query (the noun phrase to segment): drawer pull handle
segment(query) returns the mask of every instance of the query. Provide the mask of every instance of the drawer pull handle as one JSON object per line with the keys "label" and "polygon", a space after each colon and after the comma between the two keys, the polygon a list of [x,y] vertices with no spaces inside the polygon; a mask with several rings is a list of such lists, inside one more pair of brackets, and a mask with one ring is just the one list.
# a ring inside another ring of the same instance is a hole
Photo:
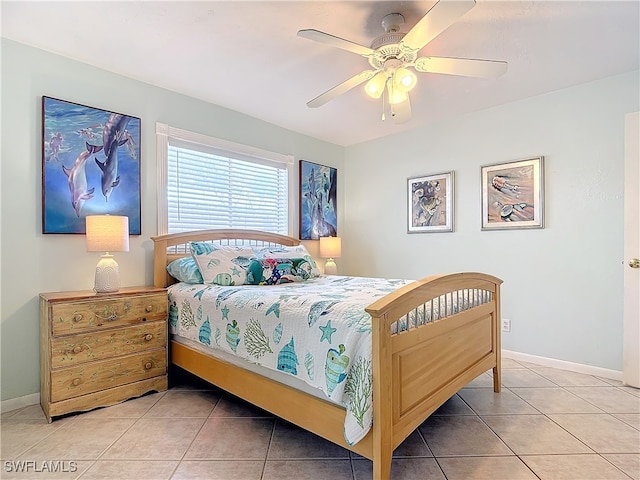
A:
{"label": "drawer pull handle", "polygon": [[75,314],[73,317],[73,322],[77,323],[81,321],[83,317],[83,315],[81,314]]}
{"label": "drawer pull handle", "polygon": [[82,347],[80,345],[76,345],[73,349],[72,351],[76,354],[81,352],[82,351]]}
{"label": "drawer pull handle", "polygon": [[151,305],[149,305],[145,307],[145,312],[149,313],[153,311],[153,306]]}
{"label": "drawer pull handle", "polygon": [[153,335],[149,333],[147,334],[146,334],[144,338],[146,340],[144,341],[148,341],[152,340],[153,336]]}
{"label": "drawer pull handle", "polygon": [[74,386],[78,386],[81,382],[82,381],[78,378],[74,378],[76,379],[73,379],[72,384]]}
{"label": "drawer pull handle", "polygon": [[151,362],[147,362],[144,366],[145,370],[150,370],[152,368],[152,364]]}

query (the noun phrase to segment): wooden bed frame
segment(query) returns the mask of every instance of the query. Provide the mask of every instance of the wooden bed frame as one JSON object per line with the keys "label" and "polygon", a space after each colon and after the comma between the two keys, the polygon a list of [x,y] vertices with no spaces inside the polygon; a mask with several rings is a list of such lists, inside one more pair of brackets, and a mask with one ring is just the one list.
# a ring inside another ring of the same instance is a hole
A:
{"label": "wooden bed frame", "polygon": [[[373,364],[373,396],[374,418],[373,427],[364,439],[354,445],[347,444],[343,435],[345,410],[333,404],[252,372],[243,370],[174,341],[170,343],[172,363],[223,389],[284,419],[373,461],[373,479],[386,480],[390,475],[393,450],[430,415],[460,389],[482,373],[493,368],[493,391],[500,392],[500,279],[483,273],[455,273],[428,277],[400,288],[371,304],[366,310],[372,318]],[[188,241],[210,241],[227,245],[300,245],[299,239],[281,235],[249,230],[223,229],[172,234],[154,237],[154,282],[156,287],[166,287],[176,281],[165,270],[169,262],[189,254]],[[466,289],[470,292],[483,292],[491,301],[450,316],[400,333],[392,334],[391,324],[431,300],[447,293]]]}

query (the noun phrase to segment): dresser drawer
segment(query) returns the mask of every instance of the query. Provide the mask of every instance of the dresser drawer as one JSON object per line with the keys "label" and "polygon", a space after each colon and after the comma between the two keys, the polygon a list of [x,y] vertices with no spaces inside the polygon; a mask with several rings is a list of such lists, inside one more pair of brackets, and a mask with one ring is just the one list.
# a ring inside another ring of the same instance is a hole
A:
{"label": "dresser drawer", "polygon": [[89,301],[59,303],[51,305],[51,320],[53,335],[56,336],[93,331],[105,326],[114,327],[121,325],[127,325],[161,319],[166,319],[167,307],[167,298],[165,293],[125,296],[118,298],[93,298]]}
{"label": "dresser drawer", "polygon": [[167,368],[166,349],[163,349],[101,361],[78,365],[73,367],[51,371],[51,403],[131,383],[165,374]]}
{"label": "dresser drawer", "polygon": [[55,369],[103,359],[167,347],[166,321],[154,321],[149,323],[128,327],[123,327],[82,334],[59,337],[54,337],[51,342],[51,368]]}

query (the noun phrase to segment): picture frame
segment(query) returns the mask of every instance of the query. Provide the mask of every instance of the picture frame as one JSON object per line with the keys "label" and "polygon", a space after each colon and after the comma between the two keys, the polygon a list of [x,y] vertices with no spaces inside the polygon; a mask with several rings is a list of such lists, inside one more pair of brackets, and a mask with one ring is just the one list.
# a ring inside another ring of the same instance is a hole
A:
{"label": "picture frame", "polygon": [[299,197],[300,201],[299,210],[299,232],[301,240],[317,240],[321,237],[330,236],[337,236],[337,169],[300,159],[299,168]]}
{"label": "picture frame", "polygon": [[444,173],[408,178],[407,182],[408,216],[408,233],[452,232],[454,228],[454,171]]}
{"label": "picture frame", "polygon": [[86,215],[108,214],[128,216],[130,235],[141,235],[140,142],[141,122],[140,118],[50,97],[42,96],[42,230],[44,234],[86,234],[85,219]]}
{"label": "picture frame", "polygon": [[510,162],[481,166],[481,178],[482,230],[527,229],[544,228],[544,158],[540,156]]}

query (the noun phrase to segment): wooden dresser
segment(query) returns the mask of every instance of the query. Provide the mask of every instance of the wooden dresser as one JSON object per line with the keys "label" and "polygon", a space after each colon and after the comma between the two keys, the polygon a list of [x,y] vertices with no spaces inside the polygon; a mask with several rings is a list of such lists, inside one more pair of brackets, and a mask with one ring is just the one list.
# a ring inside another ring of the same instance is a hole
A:
{"label": "wooden dresser", "polygon": [[165,288],[145,287],[127,287],[115,293],[98,294],[92,291],[40,293],[40,382],[41,404],[47,420],[51,422],[53,417],[76,411],[85,411],[97,407],[115,404],[150,391],[162,391],[167,389],[167,294]]}

